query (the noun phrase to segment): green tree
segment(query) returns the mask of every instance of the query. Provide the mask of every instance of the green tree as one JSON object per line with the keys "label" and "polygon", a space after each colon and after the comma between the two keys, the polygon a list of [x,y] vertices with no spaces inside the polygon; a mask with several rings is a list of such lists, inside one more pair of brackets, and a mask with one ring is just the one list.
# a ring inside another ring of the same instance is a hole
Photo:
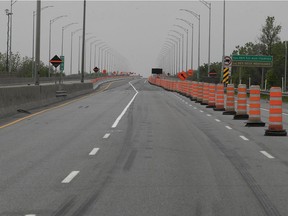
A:
{"label": "green tree", "polygon": [[281,31],[282,26],[278,25],[275,24],[275,18],[273,15],[272,17],[268,16],[266,19],[266,23],[263,27],[262,25],[262,33],[259,38],[260,42],[266,46],[266,53],[264,53],[262,54],[271,55],[272,53],[272,48],[273,44],[280,42],[280,38],[279,35]]}

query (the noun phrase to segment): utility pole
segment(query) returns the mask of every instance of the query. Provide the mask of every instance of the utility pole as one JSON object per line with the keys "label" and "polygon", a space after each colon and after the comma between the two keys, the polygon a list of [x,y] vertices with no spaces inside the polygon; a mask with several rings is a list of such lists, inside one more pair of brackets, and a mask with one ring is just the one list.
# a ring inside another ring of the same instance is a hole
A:
{"label": "utility pole", "polygon": [[86,0],[84,0],[83,9],[83,25],[82,30],[83,28],[82,39],[82,55],[81,70],[81,83],[84,83],[84,67],[85,61],[84,63],[85,59],[85,33],[86,17]]}
{"label": "utility pole", "polygon": [[35,85],[39,85],[40,63],[40,42],[41,24],[41,0],[37,0],[37,12],[36,16],[37,20],[36,21],[36,44],[35,61]]}

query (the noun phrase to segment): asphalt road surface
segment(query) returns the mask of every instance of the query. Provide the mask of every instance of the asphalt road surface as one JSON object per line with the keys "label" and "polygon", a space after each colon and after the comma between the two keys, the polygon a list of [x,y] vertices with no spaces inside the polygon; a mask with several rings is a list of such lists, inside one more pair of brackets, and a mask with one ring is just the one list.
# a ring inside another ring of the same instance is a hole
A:
{"label": "asphalt road surface", "polygon": [[[4,122],[0,128],[0,215],[11,216],[158,216],[248,216],[288,216],[288,137],[271,137],[263,136],[267,127],[247,128],[244,120],[233,120],[233,116],[227,116],[194,102],[176,93],[170,92],[149,84],[146,79],[124,80],[106,84],[97,92],[70,102],[40,110],[33,111],[33,115],[20,114]],[[268,118],[267,103],[263,100],[262,120],[266,123]],[[288,128],[287,109],[284,109],[284,128]]]}

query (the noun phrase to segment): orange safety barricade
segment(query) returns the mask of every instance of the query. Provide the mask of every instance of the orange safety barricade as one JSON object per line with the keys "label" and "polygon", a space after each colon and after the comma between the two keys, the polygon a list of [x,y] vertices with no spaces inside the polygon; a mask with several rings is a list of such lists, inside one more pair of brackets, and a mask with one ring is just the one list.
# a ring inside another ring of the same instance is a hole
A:
{"label": "orange safety barricade", "polygon": [[197,96],[196,103],[201,103],[203,99],[203,83],[202,82],[198,82],[198,91],[197,89],[198,95]]}
{"label": "orange safety barricade", "polygon": [[237,103],[237,110],[236,114],[235,114],[233,119],[238,120],[244,120],[249,118],[249,115],[247,113],[247,91],[246,84],[239,84],[238,86]]}
{"label": "orange safety barricade", "polygon": [[225,112],[224,110],[223,115],[234,115],[236,114],[235,107],[235,103],[234,88],[234,84],[227,84],[226,91],[226,103]]}
{"label": "orange safety barricade", "polygon": [[216,98],[215,108],[212,109],[215,111],[225,111],[224,104],[224,85],[223,83],[221,84],[217,84],[216,87],[216,94],[215,98]]}
{"label": "orange safety barricade", "polygon": [[261,127],[265,126],[265,123],[261,121],[261,113],[260,106],[261,108],[260,101],[260,86],[258,85],[253,85],[251,86],[250,87],[249,107],[249,117],[248,121],[245,126],[254,127]]}
{"label": "orange safety barricade", "polygon": [[193,92],[192,101],[196,101],[198,96],[198,88],[199,82],[195,81],[194,82]]}
{"label": "orange safety barricade", "polygon": [[268,130],[265,131],[265,135],[268,136],[286,136],[287,134],[286,130],[283,129],[282,109],[282,91],[280,87],[271,87],[270,92],[270,102],[269,119],[269,123]]}
{"label": "orange safety barricade", "polygon": [[209,83],[204,83],[203,86],[203,99],[201,103],[201,105],[208,105],[209,95]]}
{"label": "orange safety barricade", "polygon": [[215,89],[216,85],[214,83],[210,83],[209,86],[209,93],[208,106],[207,104],[206,108],[215,108]]}
{"label": "orange safety barricade", "polygon": [[188,91],[188,96],[191,100],[193,93],[193,83],[194,85],[193,81],[191,82],[189,82]]}

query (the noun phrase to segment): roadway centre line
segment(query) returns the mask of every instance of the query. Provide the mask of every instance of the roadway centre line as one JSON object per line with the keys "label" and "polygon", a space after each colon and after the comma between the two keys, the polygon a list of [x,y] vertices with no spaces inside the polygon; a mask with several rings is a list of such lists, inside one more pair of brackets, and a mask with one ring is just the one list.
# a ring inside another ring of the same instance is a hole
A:
{"label": "roadway centre line", "polygon": [[110,134],[111,133],[106,133],[103,137],[103,139],[105,139],[109,138]]}
{"label": "roadway centre line", "polygon": [[126,112],[136,97],[138,93],[139,93],[136,89],[131,83],[130,81],[129,83],[131,87],[132,85],[132,87],[136,92],[135,94],[131,100],[127,105],[122,112],[117,118],[114,123],[113,122],[112,128],[116,128],[119,122]]}
{"label": "roadway centre line", "polygon": [[233,129],[229,126],[224,126],[228,129],[230,130]]}
{"label": "roadway centre line", "polygon": [[75,177],[79,174],[80,171],[73,171],[60,183],[70,183],[73,179]]}
{"label": "roadway centre line", "polygon": [[93,148],[91,152],[88,154],[91,156],[96,155],[99,150],[99,148]]}
{"label": "roadway centre line", "polygon": [[270,154],[265,151],[259,151],[268,158],[270,159],[274,159],[276,157],[274,157]]}
{"label": "roadway centre line", "polygon": [[244,136],[240,135],[239,137],[246,141],[249,141],[249,139]]}

